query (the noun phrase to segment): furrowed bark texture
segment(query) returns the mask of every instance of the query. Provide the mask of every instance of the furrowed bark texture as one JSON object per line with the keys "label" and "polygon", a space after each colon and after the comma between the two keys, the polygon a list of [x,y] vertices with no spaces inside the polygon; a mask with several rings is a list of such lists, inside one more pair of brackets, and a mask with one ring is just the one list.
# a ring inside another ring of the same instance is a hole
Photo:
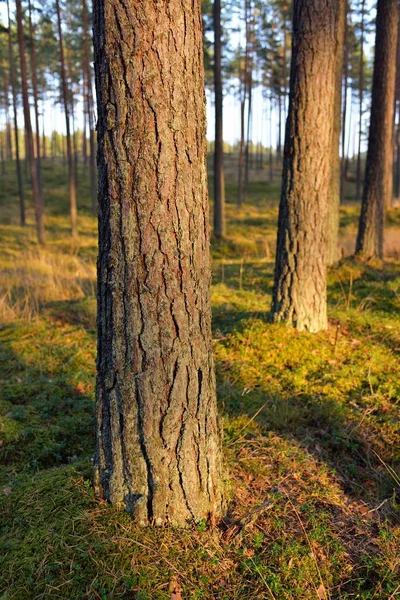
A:
{"label": "furrowed bark texture", "polygon": [[293,7],[293,40],[289,108],[286,130],[282,189],[279,213],[278,234],[272,312],[275,321],[288,321],[300,330],[317,331],[327,328],[326,295],[327,230],[327,203],[331,169],[333,112],[335,85],[335,59],[337,40],[338,2],[334,0],[298,0]]}
{"label": "furrowed bark texture", "polygon": [[393,139],[395,88],[396,57],[398,26],[398,0],[379,0],[377,7],[375,54],[369,138],[363,196],[356,247],[356,252],[369,257],[375,256],[383,257],[384,235],[385,206],[390,204],[392,195],[392,164],[393,158],[392,149]]}
{"label": "furrowed bark texture", "polygon": [[341,163],[339,150],[340,142],[342,109],[342,83],[344,56],[344,52],[346,9],[344,0],[339,5],[339,13],[337,35],[336,69],[335,88],[334,113],[332,142],[331,175],[330,187],[328,197],[328,245],[327,264],[330,266],[336,264],[340,258],[339,253],[339,218],[340,198],[341,176]]}
{"label": "furrowed bark texture", "polygon": [[99,235],[98,282],[97,446],[95,462],[99,491],[104,498],[132,513],[140,524],[185,526],[189,521],[206,518],[217,519],[221,513],[221,433],[217,415],[215,381],[211,344],[210,275],[208,204],[205,159],[205,107],[200,0],[124,0],[96,0],[94,7],[95,68],[98,106]]}

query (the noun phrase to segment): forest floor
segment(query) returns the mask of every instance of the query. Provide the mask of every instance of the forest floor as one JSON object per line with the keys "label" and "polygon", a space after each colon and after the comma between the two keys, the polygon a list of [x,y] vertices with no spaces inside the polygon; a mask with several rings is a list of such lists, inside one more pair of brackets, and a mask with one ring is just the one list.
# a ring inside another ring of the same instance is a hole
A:
{"label": "forest floor", "polygon": [[[63,169],[47,160],[44,171],[48,240],[45,250],[36,245],[32,209],[25,230],[18,226],[12,164],[0,181],[0,378],[0,599],[99,599],[164,600],[347,599],[394,600],[400,597],[400,394],[399,365],[400,341],[400,264],[393,259],[399,250],[391,246],[387,261],[365,264],[346,257],[329,274],[329,330],[315,336],[268,323],[279,185],[264,184],[265,171],[256,176],[243,209],[236,209],[236,188],[227,181],[228,241],[213,246],[213,331],[220,409],[224,424],[224,450],[230,519],[244,518],[252,509],[268,501],[267,510],[238,535],[232,535],[233,528],[209,530],[204,522],[189,530],[136,528],[129,516],[94,498],[91,485],[91,461],[94,445],[95,305],[96,220],[89,212],[89,190],[81,169],[78,199],[80,207],[79,239],[70,239],[66,177]],[[342,240],[354,239],[358,209],[351,205],[341,208]],[[400,208],[388,213],[388,235],[400,228]]]}

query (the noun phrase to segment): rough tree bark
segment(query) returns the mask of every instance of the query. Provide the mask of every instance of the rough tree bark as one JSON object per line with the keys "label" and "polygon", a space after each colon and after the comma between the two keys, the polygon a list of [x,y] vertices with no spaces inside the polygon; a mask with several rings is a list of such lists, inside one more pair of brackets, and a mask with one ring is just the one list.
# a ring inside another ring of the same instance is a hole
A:
{"label": "rough tree bark", "polygon": [[69,188],[70,204],[71,232],[72,236],[76,236],[78,232],[77,229],[77,213],[76,190],[76,177],[72,144],[70,126],[70,113],[66,70],[64,53],[63,38],[61,22],[60,1],[56,0],[56,5],[59,49],[60,67],[60,75],[62,90],[66,127],[67,158],[68,162],[68,174]]}
{"label": "rough tree bark", "polygon": [[40,192],[34,149],[32,126],[31,122],[27,83],[27,69],[25,53],[25,39],[22,18],[22,13],[21,0],[16,0],[16,9],[17,23],[18,41],[20,60],[21,82],[24,115],[27,156],[31,179],[33,203],[34,203],[36,229],[39,244],[44,244],[45,240],[44,217],[44,211],[43,204]]}
{"label": "rough tree bark", "polygon": [[214,0],[213,10],[214,28],[214,77],[215,99],[215,137],[214,160],[214,214],[213,223],[214,225],[213,232],[216,238],[223,238],[225,235],[225,192],[224,175],[223,152],[223,97],[222,74],[222,38],[221,15],[221,0]]}
{"label": "rough tree bark", "polygon": [[339,259],[339,220],[341,175],[340,146],[342,89],[342,82],[344,55],[344,44],[346,12],[345,2],[339,2],[339,13],[337,35],[336,69],[335,88],[335,92],[331,160],[331,178],[328,199],[328,241],[327,264],[331,266],[337,263]]}
{"label": "rough tree bark", "polygon": [[217,416],[215,381],[211,342],[209,227],[206,171],[205,108],[201,6],[200,0],[128,0],[123,4],[115,0],[96,0],[94,7],[94,45],[98,113],[99,231],[98,288],[97,437],[95,478],[102,497],[133,514],[139,524],[185,526],[191,520],[217,519],[221,513],[221,432]]}
{"label": "rough tree bark", "polygon": [[393,123],[395,92],[395,79],[398,24],[398,0],[378,0],[377,10],[375,52],[371,110],[368,149],[362,203],[356,247],[356,253],[361,254],[368,258],[374,256],[383,257],[385,208],[391,201],[392,193],[392,165]]}
{"label": "rough tree bark", "polygon": [[20,220],[21,226],[25,226],[26,222],[25,211],[25,206],[24,191],[21,168],[19,145],[18,124],[18,109],[17,102],[16,79],[14,60],[14,56],[12,40],[12,32],[10,14],[9,0],[7,0],[8,32],[8,48],[10,67],[10,77],[12,93],[13,114],[14,126],[15,156],[16,154],[16,173],[17,177],[19,198]]}
{"label": "rough tree bark", "polygon": [[299,329],[314,332],[327,328],[326,288],[327,230],[327,202],[330,180],[333,114],[335,91],[335,58],[337,42],[338,4],[337,0],[298,0],[293,7],[293,36],[289,108],[286,130],[282,189],[279,213],[278,234],[272,312],[275,321],[286,321]]}

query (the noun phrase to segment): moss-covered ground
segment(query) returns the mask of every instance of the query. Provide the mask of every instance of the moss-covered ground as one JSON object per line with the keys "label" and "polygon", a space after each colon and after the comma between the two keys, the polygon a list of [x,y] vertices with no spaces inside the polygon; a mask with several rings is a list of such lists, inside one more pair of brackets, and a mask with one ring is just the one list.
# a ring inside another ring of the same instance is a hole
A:
{"label": "moss-covered ground", "polygon": [[[346,257],[329,274],[329,331],[316,335],[300,334],[282,325],[272,325],[268,319],[272,281],[279,185],[265,183],[266,171],[255,175],[244,207],[237,210],[235,184],[228,181],[228,240],[213,245],[213,331],[220,409],[224,424],[224,448],[230,523],[245,516],[255,507],[268,501],[267,509],[239,535],[232,535],[232,528],[209,530],[204,522],[189,530],[138,529],[128,516],[95,499],[91,487],[91,460],[94,444],[95,304],[96,220],[90,213],[88,184],[81,168],[79,182],[79,240],[70,239],[65,169],[47,160],[44,173],[48,239],[45,250],[36,246],[32,207],[28,207],[28,227],[19,228],[13,166],[9,164],[0,183],[0,367],[0,599],[154,599],[255,600],[351,599],[394,600],[400,597],[400,318],[400,268],[393,247],[386,261],[365,264]],[[352,239],[357,223],[357,206],[352,204],[341,209],[342,241]],[[388,214],[388,231],[394,233],[400,225],[400,209]]]}

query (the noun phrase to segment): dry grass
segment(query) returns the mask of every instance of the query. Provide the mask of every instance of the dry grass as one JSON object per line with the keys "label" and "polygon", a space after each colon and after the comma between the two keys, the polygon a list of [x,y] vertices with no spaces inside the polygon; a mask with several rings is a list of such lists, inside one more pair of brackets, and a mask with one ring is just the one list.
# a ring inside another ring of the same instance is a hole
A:
{"label": "dry grass", "polygon": [[42,308],[52,301],[80,300],[86,297],[95,295],[96,277],[95,265],[84,260],[75,255],[68,255],[59,252],[55,253],[38,250],[25,250],[3,267],[0,273],[0,321],[4,324],[21,319],[29,321],[33,318],[38,316]]}

